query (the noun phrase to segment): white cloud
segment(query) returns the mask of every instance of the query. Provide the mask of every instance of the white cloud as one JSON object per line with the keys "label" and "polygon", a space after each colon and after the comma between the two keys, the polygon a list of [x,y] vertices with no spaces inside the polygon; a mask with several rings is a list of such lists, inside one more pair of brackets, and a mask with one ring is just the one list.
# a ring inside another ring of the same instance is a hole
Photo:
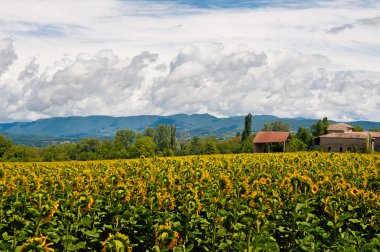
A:
{"label": "white cloud", "polygon": [[[229,115],[244,114],[248,112],[263,114],[271,114],[290,117],[294,116],[321,117],[327,115],[332,118],[345,120],[352,119],[370,118],[379,120],[377,113],[379,107],[374,103],[380,98],[378,93],[372,91],[379,83],[380,73],[371,73],[371,80],[366,74],[353,71],[340,71],[328,70],[333,67],[330,60],[324,56],[286,52],[279,52],[255,53],[251,51],[237,51],[230,52],[215,45],[219,50],[210,50],[216,60],[211,64],[203,59],[203,50],[214,46],[206,45],[200,45],[185,49],[186,54],[191,56],[187,58],[181,53],[172,63],[172,71],[154,86],[152,95],[154,104],[168,114],[181,112],[192,113],[208,112],[214,114]],[[182,76],[178,75],[177,68],[181,70]],[[182,60],[176,65],[178,57]]]}
{"label": "white cloud", "polygon": [[[120,59],[111,50],[102,50],[94,54],[79,54],[74,59],[64,58],[48,71],[39,72],[39,67],[34,58],[20,74],[18,85],[24,88],[16,90],[6,89],[8,96],[6,110],[11,119],[34,119],[43,117],[58,116],[101,114],[113,115],[117,116],[143,114],[208,113],[222,116],[244,114],[250,112],[258,114],[271,114],[290,117],[299,116],[318,118],[325,116],[338,120],[361,119],[379,120],[378,114],[379,104],[375,103],[380,99],[379,84],[380,74],[375,72],[346,71],[334,70],[330,59],[325,56],[290,52],[256,52],[243,46],[231,50],[218,43],[190,45],[178,53],[170,62],[162,63],[157,54],[143,52],[130,59]],[[211,60],[206,55],[212,55]]]}
{"label": "white cloud", "polygon": [[30,120],[43,117],[98,114],[121,115],[191,113],[206,112],[223,116],[241,114],[249,112],[289,117],[294,116],[318,117],[327,116],[333,119],[347,119],[354,118],[379,120],[380,76],[379,26],[378,17],[380,4],[375,1],[368,1],[363,4],[349,1],[317,2],[311,5],[279,7],[268,6],[254,9],[199,9],[182,5],[145,2],[109,0],[62,1],[3,0],[0,10],[0,38],[9,37],[13,39],[0,40],[0,88],[2,95],[0,103],[0,120]]}
{"label": "white cloud", "polygon": [[378,17],[370,18],[365,18],[356,20],[354,23],[348,24],[344,24],[340,26],[334,27],[329,30],[328,33],[336,34],[344,31],[347,30],[353,29],[359,26],[364,26],[375,27],[380,28],[380,16],[376,16]]}
{"label": "white cloud", "polygon": [[[141,53],[129,60],[125,60],[119,59],[111,50],[103,50],[93,55],[87,54],[79,54],[74,60],[68,61],[63,67],[59,67],[52,76],[45,73],[34,78],[29,77],[24,83],[24,110],[28,111],[32,111],[42,116],[65,116],[73,114],[81,115],[96,114],[130,114],[143,113],[146,103],[144,96],[146,85],[148,66],[152,66],[157,59],[157,55],[146,52]],[[33,60],[26,68],[25,72],[29,73],[28,69],[35,69]]]}
{"label": "white cloud", "polygon": [[5,72],[7,71],[9,67],[17,58],[17,56],[14,50],[12,43],[12,39],[8,38],[0,40],[0,76]]}

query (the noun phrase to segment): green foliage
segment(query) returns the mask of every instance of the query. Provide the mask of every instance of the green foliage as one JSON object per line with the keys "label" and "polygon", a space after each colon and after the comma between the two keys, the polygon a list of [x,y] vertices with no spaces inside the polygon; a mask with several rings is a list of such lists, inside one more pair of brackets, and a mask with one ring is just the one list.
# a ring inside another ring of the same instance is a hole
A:
{"label": "green foliage", "polygon": [[319,136],[327,134],[327,129],[329,125],[327,117],[325,117],[321,120],[318,120],[315,124],[311,125],[310,129],[313,136],[315,137],[319,137]]}
{"label": "green foliage", "polygon": [[281,122],[282,121],[275,121],[273,122],[264,124],[263,129],[262,127],[261,131],[272,131],[289,132],[290,130],[290,124]]}
{"label": "green foliage", "polygon": [[132,144],[131,151],[131,157],[140,157],[144,156],[145,157],[151,157],[155,155],[155,149],[156,145],[151,137],[146,136],[144,137],[139,137],[133,145]]}
{"label": "green foliage", "polygon": [[3,156],[3,160],[10,161],[24,162],[29,161],[38,161],[40,160],[40,156],[36,148],[26,147],[28,146],[17,145],[13,145],[5,152]]}
{"label": "green foliage", "polygon": [[372,139],[370,133],[367,138],[363,141],[365,141],[364,147],[365,145],[364,149],[364,152],[370,154],[368,153],[372,153]]}
{"label": "green foliage", "polygon": [[75,148],[76,148],[75,144],[63,144],[59,145],[52,145],[41,148],[39,150],[40,155],[42,159],[42,161],[67,161],[75,158]]}
{"label": "green foliage", "polygon": [[252,127],[252,115],[249,113],[245,118],[244,131],[243,129],[242,136],[242,142],[243,142],[251,135]]}
{"label": "green foliage", "polygon": [[352,131],[357,132],[363,132],[364,131],[363,127],[359,126],[353,126]]}
{"label": "green foliage", "polygon": [[153,139],[154,139],[156,133],[154,129],[152,127],[148,127],[144,129],[144,131],[143,136],[150,137]]}
{"label": "green foliage", "polygon": [[242,151],[240,139],[240,136],[236,136],[236,137],[228,139],[221,140],[217,142],[217,148],[219,153],[226,154],[239,153]]}
{"label": "green foliage", "polygon": [[286,151],[290,152],[305,151],[306,151],[308,147],[307,144],[300,140],[297,136],[293,136],[291,140],[287,143],[285,147]]}
{"label": "green foliage", "polygon": [[174,125],[158,125],[156,129],[154,140],[157,146],[158,152],[166,152],[169,148],[174,154],[174,152],[176,148],[176,126]]}
{"label": "green foliage", "polygon": [[129,148],[133,143],[136,140],[137,134],[135,131],[129,130],[120,130],[116,132],[115,140],[115,144],[119,146],[121,146],[126,150],[130,149]]}
{"label": "green foliage", "polygon": [[5,153],[6,152],[11,148],[13,144],[12,141],[11,141],[7,139],[2,135],[0,135],[0,159],[2,158]]}
{"label": "green foliage", "polygon": [[97,153],[98,149],[101,145],[101,143],[98,139],[92,138],[87,138],[89,139],[85,139],[77,143],[76,148],[76,159],[79,160],[94,160],[98,159]]}
{"label": "green foliage", "polygon": [[219,153],[218,147],[217,146],[218,142],[214,137],[210,137],[200,138],[194,137],[191,142],[191,150],[192,154],[197,154],[195,155],[204,154],[215,154]]}
{"label": "green foliage", "polygon": [[305,128],[303,127],[299,127],[297,132],[296,137],[306,145],[306,149],[311,151],[313,143],[313,138],[309,131]]}
{"label": "green foliage", "polygon": [[107,140],[101,142],[100,146],[98,146],[96,151],[97,157],[97,159],[109,160],[112,159],[118,159],[125,158],[130,156],[124,148],[120,148],[120,145],[116,144],[112,141],[107,141]]}
{"label": "green foliage", "polygon": [[253,151],[253,142],[251,138],[248,138],[244,140],[241,144],[241,152],[244,153],[252,153]]}

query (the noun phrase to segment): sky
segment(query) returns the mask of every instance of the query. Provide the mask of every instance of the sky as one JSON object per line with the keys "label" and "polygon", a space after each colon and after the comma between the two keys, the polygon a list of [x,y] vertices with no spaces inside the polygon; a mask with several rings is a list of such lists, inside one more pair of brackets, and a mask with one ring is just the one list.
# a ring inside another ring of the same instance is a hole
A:
{"label": "sky", "polygon": [[282,117],[327,118],[340,121],[361,120],[380,121],[380,1],[374,0],[355,1],[351,0],[322,1],[270,0],[245,1],[209,0],[140,1],[122,0],[1,0],[0,21],[0,122],[27,121],[59,116],[109,115],[114,116],[147,115],[161,115],[207,113],[220,117],[254,114],[267,114]]}

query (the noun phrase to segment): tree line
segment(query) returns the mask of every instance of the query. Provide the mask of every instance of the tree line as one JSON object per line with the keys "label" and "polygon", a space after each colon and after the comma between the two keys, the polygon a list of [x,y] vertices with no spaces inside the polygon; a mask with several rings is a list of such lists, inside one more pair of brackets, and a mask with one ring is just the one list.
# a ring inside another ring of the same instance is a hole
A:
{"label": "tree line", "polygon": [[[177,135],[176,125],[158,125],[156,128],[148,127],[141,133],[126,129],[117,131],[113,139],[101,141],[95,138],[87,138],[75,143],[67,143],[47,146],[39,148],[15,144],[10,140],[0,134],[0,161],[49,161],[90,160],[121,159],[158,156],[176,156],[191,155],[214,154],[249,153],[253,152],[253,143],[254,135],[252,131],[252,115],[248,114],[245,118],[244,129],[241,133],[239,132],[233,137],[226,139],[217,139],[211,136],[187,138]],[[286,151],[308,151],[314,149],[313,142],[313,138],[327,133],[328,121],[326,117],[311,126],[309,130],[303,127],[299,127],[297,132],[293,133],[290,141],[286,147]],[[264,124],[262,131],[281,131],[290,132],[290,124],[285,123],[278,121]],[[268,144],[267,150],[270,152],[282,151],[282,147],[275,144]],[[353,129],[357,131],[362,131],[362,128],[358,127]]]}
{"label": "tree line", "polygon": [[252,148],[252,143],[249,147],[242,148],[242,144],[240,136],[222,140],[210,136],[204,137],[195,137],[191,138],[177,137],[176,125],[159,125],[155,128],[148,127],[141,133],[126,129],[117,131],[112,140],[101,140],[94,138],[87,138],[74,143],[67,143],[51,145],[44,147],[33,147],[15,144],[10,140],[0,134],[0,161],[31,161],[35,162],[40,161],[98,160],[119,159],[160,156],[192,155],[211,154],[223,153],[222,154],[232,153],[251,152]]}

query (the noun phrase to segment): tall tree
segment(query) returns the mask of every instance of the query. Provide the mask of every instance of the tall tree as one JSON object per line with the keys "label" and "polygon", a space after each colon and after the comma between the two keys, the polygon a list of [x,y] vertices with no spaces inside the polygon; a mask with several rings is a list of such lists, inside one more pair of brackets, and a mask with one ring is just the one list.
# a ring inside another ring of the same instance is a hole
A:
{"label": "tall tree", "polygon": [[311,131],[313,136],[316,137],[320,137],[318,136],[323,135],[323,125],[321,120],[318,120],[315,124],[311,125],[310,128]]}
{"label": "tall tree", "polygon": [[352,130],[352,131],[357,132],[363,132],[364,131],[363,127],[359,126],[354,126]]}
{"label": "tall tree", "polygon": [[156,129],[156,133],[155,135],[154,142],[156,143],[158,151],[162,153],[166,153],[170,154],[175,151],[176,145],[176,126],[174,125],[158,125]]}
{"label": "tall tree", "polygon": [[290,130],[290,124],[288,123],[284,123],[280,121],[275,121],[273,122],[264,124],[263,128],[260,130],[265,131],[272,131],[289,132]]}
{"label": "tall tree", "polygon": [[327,130],[329,125],[327,117],[324,117],[322,121],[322,124],[323,134],[327,134],[328,132]]}
{"label": "tall tree", "polygon": [[139,137],[133,145],[132,144],[131,151],[131,156],[134,157],[139,157],[143,156],[146,157],[150,157],[154,156],[155,152],[155,147],[156,145],[153,141],[151,137],[146,136],[144,137]]}
{"label": "tall tree", "polygon": [[135,140],[137,136],[137,133],[131,130],[124,129],[126,130],[120,130],[116,132],[115,141],[115,145],[119,147],[124,147],[127,151],[129,148]]}
{"label": "tall tree", "polygon": [[290,152],[305,151],[306,151],[308,147],[307,144],[300,140],[297,136],[293,136],[292,138],[286,146],[286,151]]}
{"label": "tall tree", "polygon": [[12,145],[9,150],[6,151],[3,156],[4,160],[11,161],[18,161],[22,162],[31,161],[41,161],[41,159],[38,152],[36,148],[20,145]]}
{"label": "tall tree", "polygon": [[327,129],[329,125],[327,117],[325,117],[321,120],[319,120],[314,124],[310,126],[311,132],[314,137],[319,137],[319,136],[327,134]]}
{"label": "tall tree", "polygon": [[176,149],[176,127],[175,125],[171,125],[170,128],[170,146],[173,151]]}
{"label": "tall tree", "polygon": [[241,141],[243,142],[251,135],[252,127],[251,129],[252,125],[252,115],[249,113],[245,118],[245,122],[244,129],[242,133],[242,137]]}
{"label": "tall tree", "polygon": [[143,136],[150,137],[153,139],[154,138],[156,133],[154,129],[152,127],[148,127],[144,129],[144,131]]}
{"label": "tall tree", "polygon": [[13,145],[12,141],[7,139],[2,135],[0,135],[0,158],[3,157],[4,153],[9,150],[12,146]]}
{"label": "tall tree", "polygon": [[241,145],[241,152],[244,153],[252,153],[253,151],[253,141],[249,138],[248,138],[242,142]]}
{"label": "tall tree", "polygon": [[307,149],[311,149],[313,143],[313,139],[312,136],[309,131],[305,128],[301,126],[298,129],[296,136],[297,138],[305,144],[306,144],[307,148]]}
{"label": "tall tree", "polygon": [[77,159],[80,160],[94,160],[98,159],[97,151],[101,144],[101,143],[98,139],[92,138],[86,138],[77,143],[76,148]]}

